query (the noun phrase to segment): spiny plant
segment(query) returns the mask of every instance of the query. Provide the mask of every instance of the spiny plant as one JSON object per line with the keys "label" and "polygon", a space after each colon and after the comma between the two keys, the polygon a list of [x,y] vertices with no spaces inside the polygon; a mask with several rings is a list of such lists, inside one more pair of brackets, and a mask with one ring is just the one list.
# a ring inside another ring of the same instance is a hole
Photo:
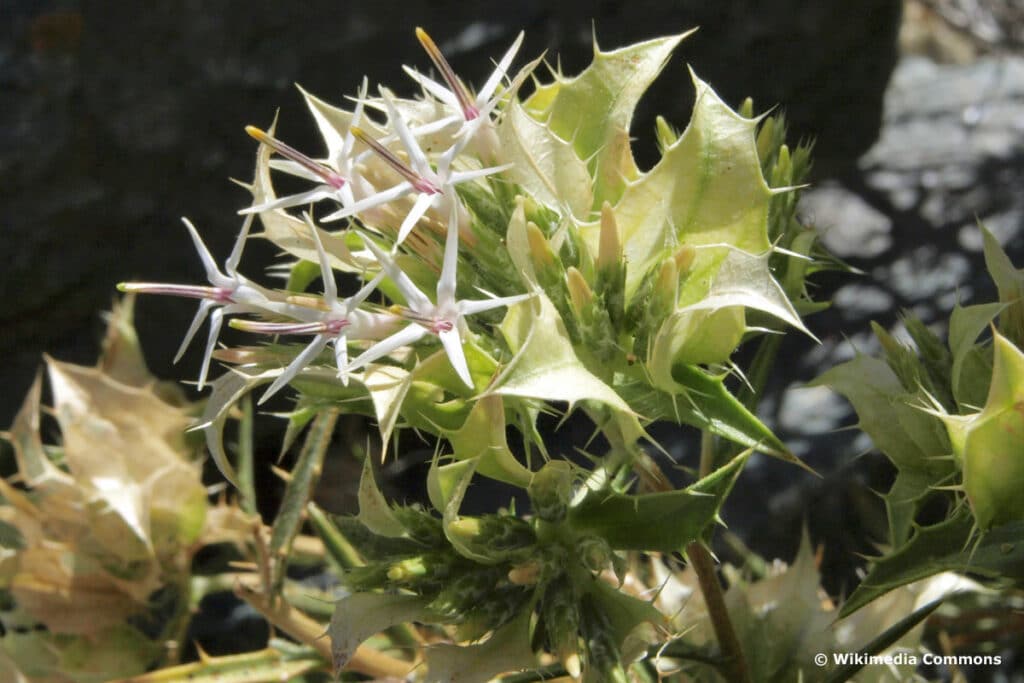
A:
{"label": "spiny plant", "polygon": [[[810,299],[805,280],[819,270],[839,267],[796,216],[796,200],[809,166],[809,146],[787,147],[783,116],[755,116],[749,100],[733,111],[694,73],[695,106],[682,132],[659,118],[655,131],[661,158],[647,171],[635,162],[629,135],[636,104],[687,33],[604,52],[576,77],[537,75],[541,59],[514,70],[521,34],[477,93],[460,81],[428,34],[416,30],[439,78],[406,68],[423,95],[410,100],[363,81],[347,110],[302,92],[327,149],[316,159],[279,139],[275,127],[246,129],[260,143],[240,233],[222,269],[186,219],[209,284],[123,283],[121,291],[195,298],[200,306],[179,350],[179,358],[207,319],[210,325],[198,385],[212,387],[199,420],[211,456],[249,511],[256,507],[251,448],[226,449],[224,429],[242,406],[243,436],[252,422],[249,394],[262,388],[261,403],[289,387],[293,395],[284,448],[306,433],[273,523],[252,528],[245,546],[254,573],[239,578],[236,592],[300,644],[180,665],[131,680],[263,681],[326,671],[349,680],[400,678],[434,681],[540,680],[563,676],[590,681],[719,680],[845,680],[863,666],[820,665],[811,655],[845,651],[878,654],[897,643],[917,645],[920,622],[938,606],[914,580],[949,569],[988,569],[1005,579],[1021,577],[1014,547],[986,565],[993,544],[1021,524],[1019,502],[989,466],[996,446],[1013,465],[1021,377],[1015,371],[1021,336],[995,337],[995,377],[983,411],[973,379],[955,383],[968,363],[985,365],[985,351],[974,351],[980,313],[948,354],[921,333],[921,359],[894,342],[887,344],[888,384],[914,397],[880,392],[902,420],[880,426],[862,414],[862,425],[901,470],[888,500],[893,548],[839,613],[845,616],[891,589],[904,618],[861,610],[859,626],[828,632],[837,610],[823,598],[807,543],[789,572],[723,570],[731,585],[724,596],[709,549],[723,501],[755,451],[803,466],[753,412],[786,328],[809,334],[800,317],[828,304]],[[378,487],[370,454],[363,460],[358,515],[331,517],[310,501],[338,418],[346,413],[376,420],[384,454],[408,431],[436,444],[423,505],[389,501]],[[337,572],[345,592],[332,607],[329,626],[309,616],[317,607],[291,593],[287,568],[312,541],[300,532],[307,521],[319,538],[315,552]],[[943,565],[922,549],[938,530],[913,526],[922,499],[951,486],[950,521],[976,533],[977,544]],[[700,467],[678,486],[647,427],[656,420],[694,427],[701,432]],[[264,237],[285,253],[286,287],[265,286],[240,274],[242,253],[257,217]],[[542,417],[578,415],[593,425],[594,439],[572,454],[555,448]],[[496,481],[509,493],[480,515],[462,512],[467,490],[482,478]],[[1021,280],[1007,261],[997,277],[1015,283],[1001,311],[1011,328]],[[224,322],[254,336],[252,345],[216,349]],[[846,369],[821,378],[858,402],[859,384]],[[276,191],[276,173],[314,184],[292,195]],[[887,439],[912,440],[922,456],[906,456]],[[745,368],[732,359],[741,344],[755,347]],[[229,365],[229,371],[210,381],[213,358]],[[878,667],[861,673],[878,681],[890,674]],[[808,638],[807,623],[819,624],[826,635]],[[949,575],[939,575],[931,586],[949,586]],[[914,420],[935,420],[924,433]]]}

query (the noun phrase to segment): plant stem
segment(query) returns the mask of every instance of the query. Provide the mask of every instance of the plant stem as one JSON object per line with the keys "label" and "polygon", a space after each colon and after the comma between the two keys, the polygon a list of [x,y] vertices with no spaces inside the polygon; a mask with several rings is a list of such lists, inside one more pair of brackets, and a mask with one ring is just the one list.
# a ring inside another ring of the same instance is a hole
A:
{"label": "plant stem", "polygon": [[[733,683],[748,683],[751,681],[747,664],[726,607],[721,585],[717,578],[715,562],[709,550],[698,540],[687,546],[686,553],[696,574],[724,661],[722,666],[728,680]],[[700,476],[704,477],[713,470],[714,451],[713,436],[707,431],[702,434],[701,445]]]}
{"label": "plant stem", "polygon": [[[284,600],[271,600],[268,595],[259,591],[256,587],[241,581],[235,586],[235,593],[255,608],[274,626],[298,641],[313,648],[328,662],[333,661],[330,638],[325,637],[325,626],[292,607]],[[346,670],[357,672],[375,678],[396,678],[403,679],[414,667],[416,663],[394,658],[365,645],[358,648],[345,667]]]}

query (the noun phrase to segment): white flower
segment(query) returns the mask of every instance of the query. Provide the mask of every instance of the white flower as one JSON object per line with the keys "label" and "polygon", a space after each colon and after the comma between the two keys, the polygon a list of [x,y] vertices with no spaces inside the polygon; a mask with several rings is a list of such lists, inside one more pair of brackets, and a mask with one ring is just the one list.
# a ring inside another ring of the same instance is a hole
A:
{"label": "white flower", "polygon": [[193,224],[186,218],[182,218],[203,264],[210,286],[168,284],[158,283],[120,283],[117,288],[123,292],[168,295],[201,299],[198,310],[174,358],[175,364],[179,361],[196,333],[208,316],[210,317],[210,330],[197,386],[201,391],[205,384],[213,351],[226,314],[256,312],[275,308],[283,303],[279,295],[252,282],[236,271],[253,219],[251,215],[246,217],[232,250],[225,264],[225,273],[221,273]]}
{"label": "white flower", "polygon": [[479,118],[487,118],[504,95],[495,97],[498,88],[517,52],[523,40],[524,34],[520,32],[513,44],[497,64],[495,69],[475,97],[469,91],[453,70],[430,36],[421,28],[416,28],[416,35],[448,87],[408,67],[403,67],[408,74],[428,93],[435,97],[453,110],[453,114],[435,122],[438,128],[455,123],[467,123]]}
{"label": "white flower", "polygon": [[379,338],[391,330],[397,321],[396,317],[389,314],[364,311],[358,308],[375,289],[385,274],[381,272],[350,298],[339,300],[334,276],[317,230],[308,214],[305,214],[306,221],[316,245],[324,290],[322,298],[311,305],[307,297],[289,297],[286,314],[300,320],[296,322],[264,322],[245,320],[232,320],[232,327],[250,332],[279,335],[316,335],[307,347],[298,354],[270,386],[258,401],[262,404],[293,379],[304,368],[317,358],[329,343],[333,345],[338,376],[346,386],[348,382],[348,362],[347,345],[349,337],[360,339]]}
{"label": "white flower", "polygon": [[396,107],[390,93],[382,89],[381,94],[389,113],[389,122],[405,148],[410,159],[408,164],[401,160],[392,151],[357,127],[350,128],[351,133],[385,161],[403,180],[392,188],[379,192],[325,217],[326,222],[356,215],[360,212],[414,193],[418,194],[413,205],[400,227],[394,247],[400,245],[429,208],[443,209],[457,204],[454,194],[454,185],[506,170],[510,165],[459,171],[452,170],[453,162],[464,147],[468,137],[458,140],[440,156],[435,170]]}
{"label": "white flower", "polygon": [[529,298],[532,294],[477,300],[456,300],[456,274],[458,250],[458,203],[453,201],[449,218],[442,270],[437,287],[437,303],[433,303],[396,264],[393,259],[368,238],[364,238],[367,247],[374,253],[384,272],[392,279],[406,300],[408,309],[403,311],[403,317],[411,322],[408,326],[372,346],[351,363],[349,370],[358,369],[400,348],[414,343],[428,334],[434,334],[439,338],[453,368],[466,385],[472,389],[473,385],[462,346],[461,334],[466,325],[465,316],[504,306],[509,306]]}

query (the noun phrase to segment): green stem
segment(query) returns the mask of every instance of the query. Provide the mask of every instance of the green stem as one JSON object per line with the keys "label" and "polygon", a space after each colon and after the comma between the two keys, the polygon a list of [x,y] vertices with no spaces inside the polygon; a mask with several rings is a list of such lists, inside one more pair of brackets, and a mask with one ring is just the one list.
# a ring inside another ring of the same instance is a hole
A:
{"label": "green stem", "polygon": [[242,418],[239,425],[238,440],[238,456],[237,477],[238,488],[241,493],[240,507],[249,514],[257,514],[257,504],[255,492],[254,461],[254,443],[253,439],[254,423],[252,400],[251,394],[246,394],[242,401]]}
{"label": "green stem", "polygon": [[[724,661],[722,667],[729,681],[735,683],[750,683],[749,670],[740,644],[726,607],[721,585],[717,578],[715,562],[709,550],[699,540],[687,545],[686,553],[696,574]],[[701,445],[700,476],[703,478],[713,470],[714,460],[714,436],[705,430],[702,434]]]}

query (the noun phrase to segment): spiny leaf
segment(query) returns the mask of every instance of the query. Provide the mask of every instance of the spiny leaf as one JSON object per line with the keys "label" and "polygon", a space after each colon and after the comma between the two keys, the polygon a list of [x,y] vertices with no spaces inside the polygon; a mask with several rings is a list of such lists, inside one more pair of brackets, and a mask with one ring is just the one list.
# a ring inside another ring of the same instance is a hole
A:
{"label": "spiny leaf", "polygon": [[977,407],[987,391],[991,373],[978,372],[976,367],[965,367],[978,347],[974,344],[984,330],[1006,306],[1001,303],[990,303],[963,307],[956,305],[951,314],[949,322],[949,345],[953,358],[953,363],[951,375],[952,390],[959,407]]}
{"label": "spiny leaf", "polygon": [[460,429],[445,433],[454,450],[455,458],[459,460],[479,459],[476,471],[485,476],[523,488],[529,487],[532,473],[515,458],[507,446],[504,406],[502,399],[496,395],[489,395],[478,400]]}
{"label": "spiny leaf", "polygon": [[536,667],[537,660],[530,646],[530,611],[526,610],[521,616],[497,630],[483,643],[465,646],[443,644],[428,648],[426,652],[427,673],[425,683],[474,683],[478,681],[489,681],[499,674]]}
{"label": "spiny leaf", "polygon": [[347,664],[361,644],[370,637],[394,625],[427,618],[424,600],[418,596],[365,593],[356,593],[341,599],[336,605],[327,633],[330,638],[334,668],[337,673]]}
{"label": "spiny leaf", "polygon": [[[696,102],[689,126],[653,169],[627,186],[614,210],[628,265],[625,290],[627,303],[631,300],[648,271],[682,244],[710,247],[700,251],[683,286],[680,301],[682,305],[698,300],[707,289],[717,266],[725,254],[711,245],[726,245],[753,254],[766,253],[770,246],[767,234],[768,207],[772,194],[762,175],[755,142],[756,120],[744,118],[733,111],[703,82],[694,75]],[[597,253],[599,221],[581,227],[592,253]]]}
{"label": "spiny leaf", "polygon": [[628,495],[602,491],[592,491],[578,504],[570,508],[568,520],[573,528],[593,533],[605,539],[614,549],[671,552],[680,551],[687,544],[695,540],[708,525],[713,522],[720,506],[735,480],[750,452],[746,451],[733,459],[730,463],[685,489],[674,491],[637,495]]}
{"label": "spiny leaf", "polygon": [[602,52],[595,46],[593,63],[579,75],[569,79],[561,77],[549,84],[540,85],[526,103],[527,109],[538,119],[545,122],[554,134],[571,142],[579,159],[587,161],[594,181],[593,209],[598,209],[605,200],[616,202],[626,182],[635,179],[638,173],[629,144],[629,131],[634,110],[641,97],[663,68],[672,51],[691,31],[678,35],[655,39],[609,52]]}
{"label": "spiny leaf", "polygon": [[612,412],[626,442],[635,442],[645,434],[630,406],[609,386],[587,369],[577,357],[564,325],[554,306],[543,292],[538,292],[532,303],[528,302],[510,308],[500,328],[507,342],[516,355],[494,384],[492,392],[502,396],[515,396],[552,401],[564,401],[569,403],[571,409],[577,402],[589,400],[604,404]]}
{"label": "spiny leaf", "polygon": [[621,383],[617,387],[620,393],[636,411],[646,419],[653,420],[662,419],[695,426],[748,448],[803,466],[778,438],[724,386],[724,377],[712,375],[698,367],[687,365],[675,365],[672,369],[672,377],[676,384],[672,394],[652,388],[648,381],[639,379]]}
{"label": "spiny leaf", "polygon": [[847,616],[882,595],[902,585],[946,571],[965,573],[970,572],[1020,581],[1024,579],[1024,522],[1018,521],[996,527],[984,533],[976,543],[969,542],[976,529],[974,518],[966,507],[961,507],[948,519],[938,524],[920,528],[903,547],[873,562],[868,574],[840,610],[840,618]]}
{"label": "spiny leaf", "polygon": [[558,137],[550,128],[530,117],[517,100],[512,100],[504,110],[497,128],[503,161],[515,164],[507,173],[513,181],[527,190],[532,197],[557,211],[567,210],[573,216],[585,218],[594,202],[587,165],[577,154],[569,142]]}

